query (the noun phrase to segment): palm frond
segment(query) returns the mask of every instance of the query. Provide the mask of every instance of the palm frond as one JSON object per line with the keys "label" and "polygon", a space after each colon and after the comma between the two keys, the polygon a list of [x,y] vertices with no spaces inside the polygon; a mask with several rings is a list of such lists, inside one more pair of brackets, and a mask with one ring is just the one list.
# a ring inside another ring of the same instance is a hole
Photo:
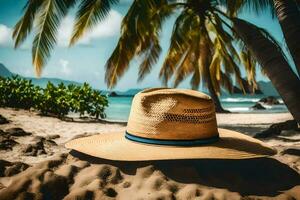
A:
{"label": "palm frond", "polygon": [[140,39],[140,46],[136,53],[138,56],[143,57],[143,61],[141,63],[139,69],[138,81],[142,81],[147,74],[151,71],[153,65],[157,63],[161,52],[161,48],[159,42],[159,37],[160,31],[162,27],[163,22],[174,12],[175,6],[169,6],[166,1],[141,1],[147,4],[148,9],[144,12],[139,14],[137,18],[137,26],[136,31]]}
{"label": "palm frond", "polygon": [[225,68],[230,68],[232,72],[235,76],[235,79],[237,83],[245,94],[245,90],[243,82],[241,75],[240,69],[239,68],[230,55],[226,54],[223,54],[223,61],[225,61],[224,64],[225,64]]}
{"label": "palm frond", "polygon": [[185,9],[177,18],[173,27],[173,31],[171,36],[169,49],[159,74],[159,77],[164,85],[168,85],[167,84],[169,80],[172,76],[187,51],[189,44],[188,40],[186,37],[188,34],[189,30],[190,30],[186,24],[190,24],[190,21],[191,17]]}
{"label": "palm frond", "polygon": [[210,64],[209,70],[210,68],[210,72],[212,83],[216,93],[219,95],[220,95],[221,91],[220,85],[221,77],[221,64],[218,52],[219,51],[215,51],[214,55]]}
{"label": "palm frond", "polygon": [[200,20],[199,16],[195,15],[192,15],[190,19],[184,23],[189,24],[189,27],[185,25],[185,30],[183,30],[185,37],[187,49],[180,62],[176,67],[177,67],[175,74],[174,81],[174,87],[178,87],[179,84],[186,78],[190,75],[193,74],[190,83],[192,87],[192,88],[196,89],[199,87],[201,76],[200,78],[199,64],[200,52],[199,54],[200,48],[200,38],[201,36],[199,31],[198,30],[200,24]]}
{"label": "palm frond", "polygon": [[164,85],[166,86],[169,80],[172,76],[175,71],[177,66],[180,62],[185,54],[187,46],[179,46],[174,38],[172,39],[171,40],[171,44],[165,59],[163,64],[160,70],[159,77]]}
{"label": "palm frond", "polygon": [[199,88],[201,81],[201,80],[206,81],[207,77],[208,75],[209,77],[209,69],[206,68],[206,62],[209,58],[208,57],[204,57],[207,52],[207,49],[203,49],[205,48],[202,40],[205,40],[203,39],[202,38],[202,34],[201,37],[199,41],[195,41],[197,42],[195,46],[197,46],[198,50],[194,51],[195,53],[195,57],[193,63],[192,61],[193,69],[193,74],[191,78],[190,83],[192,89],[196,90]]}
{"label": "palm frond", "polygon": [[190,60],[193,55],[191,54],[193,54],[190,48],[188,48],[187,52],[183,55],[181,63],[177,67],[177,68],[174,73],[174,78],[173,87],[178,87],[178,85],[194,71],[194,67],[191,63]]}
{"label": "palm frond", "polygon": [[222,25],[222,21],[220,17],[216,14],[214,14],[214,21],[210,20],[212,25],[213,25],[213,31],[215,32],[216,38],[220,44],[220,48],[223,48],[225,52],[226,51],[230,52],[231,55],[235,62],[239,63],[240,62],[240,58],[238,53],[236,49],[233,45],[234,41],[238,40],[231,35],[233,34],[228,33],[227,30],[224,29]]}
{"label": "palm frond", "polygon": [[151,71],[152,67],[157,61],[161,52],[161,48],[158,39],[155,39],[154,41],[148,49],[146,53],[144,53],[144,59],[143,61],[140,65],[139,70],[138,81],[142,81],[147,74]]}
{"label": "palm frond", "polygon": [[73,33],[70,41],[70,45],[74,45],[80,38],[83,34],[92,28],[99,22],[104,19],[108,15],[112,5],[117,3],[120,1],[118,0],[82,0],[82,2],[80,3],[78,11],[77,10]]}
{"label": "palm frond", "polygon": [[[237,82],[241,89],[245,92],[244,86],[239,67],[239,66],[236,64],[241,62],[241,59],[235,48],[232,46],[233,39],[231,36],[227,38],[227,34],[222,34],[225,32],[222,28],[220,21],[215,24],[213,22],[216,33],[215,42],[214,44],[215,50],[219,53],[220,59],[224,68],[226,73],[222,76],[224,77],[229,77],[227,78],[226,79],[227,81],[223,82],[222,80],[219,80],[222,85],[222,82],[226,85],[227,89],[230,89],[228,79],[231,76],[229,75],[234,75]],[[215,90],[219,90],[219,85],[218,87],[215,83]],[[217,75],[220,77],[221,76],[221,72],[219,71]],[[218,72],[216,71],[210,71],[216,73]],[[213,74],[212,74],[212,76],[217,76]],[[231,92],[230,90],[228,91]]]}
{"label": "palm frond", "polygon": [[220,80],[222,87],[224,87],[231,95],[233,92],[233,86],[232,81],[229,75],[228,74],[221,71],[221,82]]}
{"label": "palm frond", "polygon": [[[152,67],[158,60],[161,49],[159,43],[159,36],[161,24],[166,17],[170,16],[171,10],[163,10],[162,8],[167,1],[161,1],[151,0],[147,1],[143,0],[136,0],[131,6],[128,12],[122,21],[121,36],[117,45],[113,53],[106,64],[106,73],[105,78],[108,85],[111,88],[115,86],[118,80],[126,71],[130,62],[135,56],[139,56],[143,58],[143,60],[140,66],[139,75],[139,81],[141,81],[150,71]],[[146,12],[141,12],[142,10]]]}
{"label": "palm frond", "polygon": [[57,30],[61,20],[66,14],[69,8],[73,5],[74,1],[70,1],[66,0],[44,0],[38,11],[37,16],[37,21],[36,34],[34,38],[32,49],[32,61],[37,75],[40,76],[42,68],[46,63],[50,55],[50,51],[52,50],[54,45],[56,42],[56,36]]}
{"label": "palm frond", "polygon": [[127,71],[129,63],[131,61],[135,54],[135,50],[137,49],[137,45],[133,42],[131,42],[131,39],[127,37],[129,36],[123,35],[119,40],[117,45],[112,54],[108,60],[105,66],[106,70],[105,76],[105,80],[109,88],[113,88],[117,83],[117,82],[122,75]]}
{"label": "palm frond", "polygon": [[214,54],[214,55],[210,64],[210,68],[209,66],[210,72],[211,74],[217,78],[215,79],[219,81],[220,79],[221,81],[221,63],[220,56],[217,50]]}
{"label": "palm frond", "polygon": [[201,31],[203,23],[200,22],[201,18],[197,19],[196,17],[196,20],[193,25],[192,28],[194,31],[198,29],[196,32],[192,32],[191,36],[192,36],[190,41],[193,54],[192,55],[191,61],[190,61],[194,72],[192,77],[190,81],[190,86],[191,84],[192,89],[198,89],[203,78],[203,60],[202,56],[208,51],[204,50],[203,47],[205,48],[202,40],[206,40],[204,38],[209,39],[204,35],[203,37],[203,34],[200,30],[199,32],[199,27]]}
{"label": "palm frond", "polygon": [[243,51],[241,51],[240,55],[242,63],[245,68],[246,74],[247,72],[247,77],[248,85],[252,87],[253,92],[257,89],[256,76],[256,61],[251,54],[251,52],[247,49]]}
{"label": "palm frond", "polygon": [[206,27],[204,23],[203,22],[200,26],[200,32],[201,36],[200,40],[199,53],[200,54],[199,59],[199,72],[201,76],[202,82],[206,84],[207,86],[208,82],[208,78],[212,75],[210,75],[210,71],[209,69],[212,58],[212,55],[214,47],[212,42],[207,31]]}
{"label": "palm frond", "polygon": [[105,76],[105,80],[109,88],[113,88],[117,83],[121,76],[127,71],[129,63],[135,56],[136,52],[140,51],[141,47],[141,40],[137,34],[137,25],[136,20],[140,12],[137,12],[141,9],[141,5],[139,0],[135,0],[129,9],[125,17],[123,18],[121,26],[121,35],[117,44],[112,54],[106,63],[105,68],[106,69]]}
{"label": "palm frond", "polygon": [[[278,41],[266,30],[251,23],[239,18],[232,18],[233,26],[234,29],[238,30],[235,26],[239,25],[240,24],[244,26],[252,27],[250,28],[258,32],[267,39],[271,42],[272,42],[277,51],[279,51],[282,55],[286,61],[287,60],[288,60],[285,53],[283,51]],[[246,45],[242,42],[241,46],[245,46]]]}
{"label": "palm frond", "polygon": [[31,32],[33,24],[36,14],[38,10],[41,6],[43,2],[44,1],[38,0],[31,0],[27,2],[23,9],[25,11],[24,14],[14,27],[13,33],[12,36],[15,42],[14,47],[17,48],[22,44],[27,37],[30,32]]}

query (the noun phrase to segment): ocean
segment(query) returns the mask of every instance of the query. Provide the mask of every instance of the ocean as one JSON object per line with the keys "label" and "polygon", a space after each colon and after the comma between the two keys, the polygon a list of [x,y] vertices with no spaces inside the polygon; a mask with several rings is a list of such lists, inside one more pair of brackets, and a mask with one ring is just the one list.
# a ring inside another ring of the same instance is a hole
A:
{"label": "ocean", "polygon": [[[274,113],[287,112],[287,107],[283,104],[271,106],[265,106],[267,110],[253,110],[249,108],[252,106],[262,98],[266,96],[264,95],[249,95],[245,96],[241,95],[233,95],[231,96],[221,96],[221,102],[224,108],[232,112],[243,113],[250,113],[248,112],[255,113]],[[108,98],[109,102],[109,106],[106,110],[107,120],[116,121],[127,121],[129,115],[131,104],[133,97],[110,97]],[[278,100],[282,103],[281,99]]]}

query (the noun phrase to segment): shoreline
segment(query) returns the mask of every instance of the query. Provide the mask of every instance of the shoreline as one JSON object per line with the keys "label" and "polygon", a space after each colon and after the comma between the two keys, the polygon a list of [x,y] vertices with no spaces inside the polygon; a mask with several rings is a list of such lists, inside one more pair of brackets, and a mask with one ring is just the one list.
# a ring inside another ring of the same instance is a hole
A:
{"label": "shoreline", "polygon": [[[207,159],[134,162],[123,162],[106,160],[85,155],[65,148],[63,144],[72,139],[78,137],[84,137],[97,134],[112,134],[118,132],[124,132],[126,128],[125,123],[112,122],[100,120],[96,121],[88,121],[84,120],[66,121],[48,116],[41,116],[36,112],[6,108],[0,108],[0,114],[10,122],[5,124],[0,124],[1,141],[10,142],[6,149],[0,150],[0,199],[15,199],[23,195],[40,194],[42,190],[48,195],[56,194],[60,197],[51,199],[73,199],[77,198],[86,199],[91,196],[96,199],[130,199],[132,193],[137,197],[144,198],[147,193],[151,199],[161,198],[166,199],[194,199],[199,196],[205,199],[240,199],[244,197],[248,199],[265,199],[276,198],[284,200],[295,199],[300,199],[300,133],[295,131],[285,131],[279,136],[274,136],[262,140],[278,151],[273,157],[238,160],[213,160]],[[251,135],[264,130],[274,123],[290,120],[292,116],[288,113],[244,114],[227,113],[229,114],[217,114],[217,120],[220,128],[225,128]],[[5,138],[9,132],[11,137]]]}
{"label": "shoreline", "polygon": [[[20,128],[32,135],[21,137],[15,137],[14,139],[19,145],[15,145],[12,151],[6,151],[0,150],[0,159],[7,159],[9,161],[21,161],[27,163],[37,163],[44,160],[49,156],[55,155],[58,153],[68,153],[69,149],[63,148],[66,142],[75,138],[88,136],[98,134],[112,134],[118,132],[125,132],[127,122],[123,122],[103,120],[89,120],[76,118],[72,120],[62,120],[55,117],[47,116],[40,116],[36,111],[21,110],[23,109],[18,110],[10,108],[0,108],[0,113],[11,122],[7,124],[0,125],[0,129],[4,131],[15,128]],[[224,128],[240,132],[252,136],[255,134],[267,129],[271,124],[281,122],[292,119],[291,113],[271,113],[261,114],[254,113],[250,114],[240,113],[226,113],[224,114],[217,114],[217,122],[219,128]],[[26,156],[19,152],[28,144],[36,143],[36,140],[40,140],[40,138],[48,138],[56,144],[54,145],[45,144],[45,151],[50,153],[34,156]],[[273,138],[263,139],[272,146],[274,142],[276,146],[284,145]],[[300,145],[300,142],[291,142],[292,145]],[[284,135],[278,137],[285,137]]]}

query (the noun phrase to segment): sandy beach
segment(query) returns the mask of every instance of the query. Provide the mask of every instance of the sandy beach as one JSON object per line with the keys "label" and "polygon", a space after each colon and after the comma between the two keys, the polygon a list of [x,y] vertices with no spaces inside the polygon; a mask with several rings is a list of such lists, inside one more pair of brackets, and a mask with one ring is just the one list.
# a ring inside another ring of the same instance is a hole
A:
{"label": "sandy beach", "polygon": [[[142,162],[118,162],[98,159],[72,151],[64,148],[64,144],[73,138],[99,134],[113,134],[114,132],[125,131],[126,123],[73,119],[62,120],[52,117],[39,116],[37,112],[5,108],[0,108],[0,114],[10,122],[0,125],[1,133],[0,168],[0,199],[91,199],[242,199],[274,199],[300,199],[300,134],[296,131],[287,131],[278,136],[263,140],[278,151],[276,155],[270,158],[243,160],[236,161],[230,160],[189,160]],[[251,135],[261,132],[267,128],[273,123],[281,122],[292,119],[290,113],[270,113],[266,114],[217,114],[217,120],[220,127],[239,131]]]}
{"label": "sandy beach", "polygon": [[131,0],[0,0],[0,200],[253,200],[300,200],[300,0],[245,1],[181,0]]}

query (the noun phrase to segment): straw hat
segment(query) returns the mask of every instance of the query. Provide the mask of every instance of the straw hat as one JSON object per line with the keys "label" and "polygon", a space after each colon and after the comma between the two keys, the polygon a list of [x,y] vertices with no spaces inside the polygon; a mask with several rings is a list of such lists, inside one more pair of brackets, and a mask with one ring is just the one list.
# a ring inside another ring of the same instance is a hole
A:
{"label": "straw hat", "polygon": [[273,155],[277,152],[264,143],[258,140],[243,134],[234,131],[223,129],[218,129],[217,126],[214,104],[210,97],[197,91],[182,89],[157,88],[145,90],[135,95],[133,99],[131,110],[128,121],[126,132],[110,134],[101,134],[93,136],[76,139],[69,142],[65,145],[68,148],[93,156],[111,160],[137,161],[148,160],[189,159],[197,159],[201,158],[210,159],[240,159],[260,157]]}

